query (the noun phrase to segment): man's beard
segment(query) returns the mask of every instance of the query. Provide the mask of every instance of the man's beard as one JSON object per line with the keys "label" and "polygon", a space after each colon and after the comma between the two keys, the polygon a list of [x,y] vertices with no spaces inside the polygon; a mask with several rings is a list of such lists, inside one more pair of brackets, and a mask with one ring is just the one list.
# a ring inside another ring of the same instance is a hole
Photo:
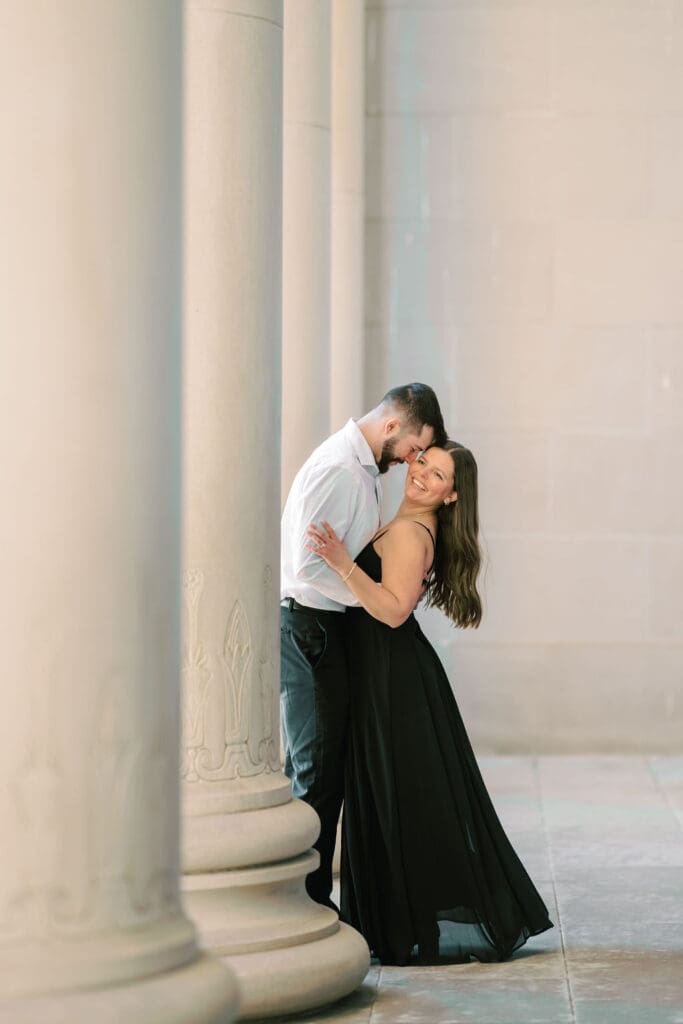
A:
{"label": "man's beard", "polygon": [[392,463],[397,461],[402,462],[405,460],[397,460],[395,452],[397,442],[394,438],[385,442],[382,449],[379,461],[377,463],[378,469],[380,474],[386,473],[391,466]]}

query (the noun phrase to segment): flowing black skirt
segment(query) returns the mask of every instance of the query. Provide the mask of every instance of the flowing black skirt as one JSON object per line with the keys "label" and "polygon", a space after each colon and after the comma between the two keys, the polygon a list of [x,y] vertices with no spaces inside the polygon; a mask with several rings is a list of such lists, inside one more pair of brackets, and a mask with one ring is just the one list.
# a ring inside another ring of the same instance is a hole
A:
{"label": "flowing black skirt", "polygon": [[506,836],[486,790],[448,680],[439,659],[412,615],[398,630],[383,625],[360,609],[347,612],[349,663],[352,701],[350,739],[346,770],[341,873],[341,918],[363,934],[374,955],[386,964],[406,964],[416,948],[420,962],[506,959],[530,937],[552,927],[544,904]]}

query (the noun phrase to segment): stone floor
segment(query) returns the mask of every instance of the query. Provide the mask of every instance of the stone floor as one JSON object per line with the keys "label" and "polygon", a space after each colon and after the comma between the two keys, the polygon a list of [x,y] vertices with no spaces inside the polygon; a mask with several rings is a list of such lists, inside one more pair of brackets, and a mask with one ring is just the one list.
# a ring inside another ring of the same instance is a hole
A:
{"label": "stone floor", "polygon": [[403,968],[373,966],[360,990],[329,1008],[279,1019],[310,1024],[606,1024],[683,1024],[683,757],[610,757],[481,758],[480,764],[500,816],[518,852],[548,905],[557,928],[531,941],[507,964]]}

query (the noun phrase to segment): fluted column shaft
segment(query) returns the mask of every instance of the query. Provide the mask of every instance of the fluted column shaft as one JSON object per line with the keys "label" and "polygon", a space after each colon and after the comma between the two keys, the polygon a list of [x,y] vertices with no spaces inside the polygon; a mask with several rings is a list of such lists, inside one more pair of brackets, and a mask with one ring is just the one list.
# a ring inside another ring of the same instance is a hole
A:
{"label": "fluted column shaft", "polygon": [[320,828],[315,812],[292,797],[289,783],[279,769],[279,571],[282,224],[282,4],[273,0],[190,0],[186,8],[186,99],[184,439],[184,617],[183,630],[184,718],[183,760],[185,900],[206,947],[229,962],[239,978],[244,1017],[299,1011],[337,998],[358,985],[367,968],[367,951],[359,935],[339,924],[335,913],[308,900],[303,881],[318,857],[310,848]]}
{"label": "fluted column shaft", "polygon": [[0,715],[0,821],[3,834],[0,885],[0,1019],[15,1024],[38,1021],[219,1022],[230,1020],[236,989],[225,967],[199,954],[193,927],[180,909],[178,882],[179,548],[181,12],[177,2],[43,2],[8,0],[0,11],[0,339],[0,455],[4,496],[0,511],[3,648],[3,706]]}
{"label": "fluted column shaft", "polygon": [[330,430],[338,430],[350,416],[359,417],[364,411],[364,139],[365,113],[365,21],[364,0],[332,0],[332,53],[331,266],[330,370]]}
{"label": "fluted column shaft", "polygon": [[331,0],[287,0],[285,7],[284,74],[283,319],[282,442],[282,494],[284,499],[295,473],[314,447],[327,437],[330,429],[330,263],[331,213]]}

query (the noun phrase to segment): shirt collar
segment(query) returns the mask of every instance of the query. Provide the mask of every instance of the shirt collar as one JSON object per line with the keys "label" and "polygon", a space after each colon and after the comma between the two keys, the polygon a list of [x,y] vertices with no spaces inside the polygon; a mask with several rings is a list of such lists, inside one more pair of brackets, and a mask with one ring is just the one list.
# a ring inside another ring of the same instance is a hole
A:
{"label": "shirt collar", "polygon": [[376,463],[375,458],[369,445],[356,422],[351,417],[345,425],[343,429],[345,436],[359,461],[361,465],[368,469],[375,476],[379,476],[379,469]]}

